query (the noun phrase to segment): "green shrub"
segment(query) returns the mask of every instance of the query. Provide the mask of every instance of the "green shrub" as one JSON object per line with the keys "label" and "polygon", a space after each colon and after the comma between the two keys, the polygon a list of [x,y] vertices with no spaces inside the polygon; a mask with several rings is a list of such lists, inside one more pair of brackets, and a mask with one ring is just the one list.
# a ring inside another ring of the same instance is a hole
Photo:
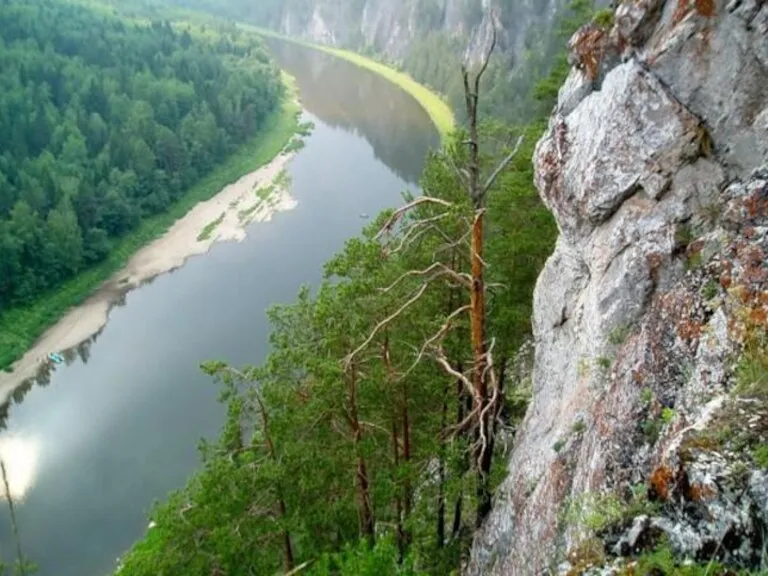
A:
{"label": "green shrub", "polygon": [[761,444],[753,449],[752,454],[754,459],[758,466],[764,469],[768,469],[768,444]]}
{"label": "green shrub", "polygon": [[615,22],[615,14],[613,10],[609,8],[605,8],[607,9],[602,9],[597,12],[594,17],[594,22],[602,28],[608,29],[612,28]]}
{"label": "green shrub", "polygon": [[418,576],[423,573],[416,570],[411,560],[407,558],[400,562],[398,550],[391,536],[379,540],[372,549],[366,540],[360,540],[356,546],[347,546],[342,553],[325,555],[305,573],[311,576]]}

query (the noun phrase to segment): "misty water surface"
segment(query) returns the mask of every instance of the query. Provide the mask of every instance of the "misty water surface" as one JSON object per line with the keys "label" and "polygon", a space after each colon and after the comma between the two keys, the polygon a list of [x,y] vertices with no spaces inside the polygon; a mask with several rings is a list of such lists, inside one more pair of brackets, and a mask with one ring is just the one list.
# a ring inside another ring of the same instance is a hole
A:
{"label": "misty water surface", "polygon": [[[237,364],[261,362],[267,351],[268,326],[264,311],[273,304],[290,302],[302,284],[318,282],[323,264],[366,222],[360,217],[399,203],[402,190],[415,188],[425,155],[440,139],[424,111],[410,97],[386,81],[351,64],[304,48],[273,42],[280,63],[297,78],[307,118],[315,123],[316,129],[290,167],[297,209],[277,215],[272,222],[252,225],[245,243],[216,245],[208,255],[191,259],[184,267],[128,294],[100,335],[71,353],[69,366],[57,369],[43,385],[32,384],[20,390],[9,408],[3,442],[12,442],[11,474],[27,493],[17,512],[25,554],[40,566],[40,576],[100,576],[112,572],[117,557],[145,532],[151,503],[182,484],[198,463],[196,444],[200,437],[214,438],[223,420],[224,410],[216,403],[217,387],[197,368],[202,360],[221,359]],[[5,560],[13,557],[7,509],[0,510],[0,550]]]}

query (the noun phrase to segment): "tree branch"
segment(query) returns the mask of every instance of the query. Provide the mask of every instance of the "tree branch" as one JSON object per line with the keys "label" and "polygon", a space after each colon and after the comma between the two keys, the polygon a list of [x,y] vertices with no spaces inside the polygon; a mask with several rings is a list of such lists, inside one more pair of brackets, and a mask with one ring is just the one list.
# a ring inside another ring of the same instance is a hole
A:
{"label": "tree branch", "polygon": [[481,440],[481,449],[478,455],[478,470],[482,471],[481,461],[488,447],[488,431],[485,424],[485,418],[489,410],[495,407],[498,397],[498,387],[494,387],[492,397],[480,414],[479,421],[479,432]]}
{"label": "tree branch", "polygon": [[393,227],[406,212],[424,203],[434,203],[449,208],[454,207],[452,203],[430,196],[422,196],[397,209],[387,221],[373,239],[379,239],[383,233],[391,230]]}
{"label": "tree branch", "polygon": [[454,172],[461,186],[465,188],[469,194],[469,175],[465,169],[460,169],[456,164],[450,154],[442,154],[443,158],[451,168]]}
{"label": "tree branch", "polygon": [[[444,238],[448,243],[435,249],[433,253],[433,259],[436,259],[438,254],[445,251],[454,249],[463,243],[469,249],[469,244],[465,241],[471,236],[472,232],[471,227],[463,236],[454,242],[449,237],[445,236]],[[458,254],[459,257],[466,262],[468,260],[464,254]]]}
{"label": "tree branch", "polygon": [[425,341],[418,353],[417,357],[412,364],[400,378],[401,381],[410,374],[421,361],[428,347],[439,340],[443,338],[450,328],[452,322],[456,317],[470,309],[470,305],[465,305],[452,312],[446,319],[446,320],[437,333]]}
{"label": "tree branch", "polygon": [[444,370],[447,374],[455,378],[463,383],[467,390],[473,398],[477,399],[477,392],[468,378],[463,374],[454,369],[450,364],[441,346],[436,356],[436,360],[438,363]]}
{"label": "tree branch", "polygon": [[[432,223],[438,221],[448,216],[447,212],[437,216],[418,221],[410,225],[405,233],[400,240],[399,245],[388,253],[395,254],[399,252],[404,248],[411,245],[414,242],[420,237],[431,230],[440,230]],[[418,234],[412,235],[416,230],[419,230]]]}
{"label": "tree branch", "polygon": [[474,95],[476,98],[479,93],[479,87],[480,81],[488,66],[491,56],[495,49],[497,38],[497,33],[495,19],[491,13],[492,40],[491,44],[482,64],[481,68],[475,78],[475,90]]}
{"label": "tree branch", "polygon": [[412,305],[419,300],[429,286],[429,283],[424,283],[414,296],[407,301],[396,311],[391,315],[380,322],[373,330],[366,340],[357,348],[345,358],[343,362],[345,371],[347,370],[355,356],[367,347],[375,337],[380,330],[385,327],[399,316]]}
{"label": "tree branch", "polygon": [[412,270],[403,274],[388,287],[380,291],[385,294],[393,290],[400,282],[409,277],[416,276],[423,277],[437,270],[439,272],[424,282],[428,284],[442,276],[448,276],[468,288],[471,286],[471,278],[466,274],[457,272],[451,269],[443,263],[437,262],[423,270],[417,271]]}
{"label": "tree branch", "polygon": [[300,573],[301,572],[311,564],[314,561],[310,560],[306,562],[305,562],[284,575],[285,576],[294,576]]}
{"label": "tree branch", "polygon": [[523,136],[520,136],[513,150],[497,167],[486,181],[481,190],[481,195],[485,195],[490,188],[492,187],[499,175],[503,172],[518,153],[523,141]]}

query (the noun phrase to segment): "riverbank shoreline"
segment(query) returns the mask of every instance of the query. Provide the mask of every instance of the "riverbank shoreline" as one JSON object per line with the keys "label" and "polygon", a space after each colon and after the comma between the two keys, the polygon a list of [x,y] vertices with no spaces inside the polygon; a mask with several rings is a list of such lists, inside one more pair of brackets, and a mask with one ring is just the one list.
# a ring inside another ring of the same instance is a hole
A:
{"label": "riverbank shoreline", "polygon": [[[36,333],[24,347],[24,353],[14,360],[9,371],[0,371],[0,405],[6,403],[15,389],[45,369],[48,353],[68,351],[99,333],[107,323],[110,311],[127,293],[154,278],[182,266],[190,257],[208,252],[214,243],[225,241],[242,241],[246,236],[245,227],[252,222],[268,220],[275,212],[293,209],[295,203],[284,187],[273,185],[295,154],[284,152],[287,145],[297,134],[301,110],[293,79],[283,73],[286,94],[283,104],[255,141],[244,147],[192,189],[168,212],[143,223],[138,230],[122,241],[108,261],[77,278],[52,297],[48,306],[44,300],[25,310],[11,310],[0,320],[0,343],[12,340],[14,327],[25,320],[28,324],[38,317]],[[265,186],[270,188],[269,197],[263,194]]]}
{"label": "riverbank shoreline", "polygon": [[440,95],[417,81],[409,75],[390,66],[349,50],[315,43],[281,34],[271,30],[246,24],[238,23],[244,28],[262,36],[288,42],[324,52],[382,76],[412,96],[427,113],[438,131],[442,142],[446,142],[450,134],[456,128],[456,120],[452,110]]}

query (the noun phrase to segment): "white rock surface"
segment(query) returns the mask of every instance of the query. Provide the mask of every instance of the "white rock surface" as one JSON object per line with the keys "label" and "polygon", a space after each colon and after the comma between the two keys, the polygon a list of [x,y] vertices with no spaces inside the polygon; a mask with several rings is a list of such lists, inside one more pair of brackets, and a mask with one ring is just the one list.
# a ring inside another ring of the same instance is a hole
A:
{"label": "white rock surface", "polygon": [[[544,202],[554,214],[561,233],[556,247],[538,281],[534,305],[535,366],[533,375],[534,395],[508,466],[508,476],[496,495],[493,512],[476,536],[466,574],[525,576],[555,571],[580,536],[580,529],[562,523],[563,503],[586,492],[616,491],[647,479],[655,469],[676,456],[675,432],[699,419],[707,403],[728,389],[733,351],[740,345],[730,326],[733,312],[718,281],[726,273],[758,290],[768,288],[768,273],[746,255],[766,249],[759,231],[764,221],[746,222],[745,199],[768,197],[765,174],[727,189],[730,180],[746,181],[754,169],[768,162],[768,2],[715,0],[712,14],[700,14],[694,3],[683,0],[626,0],[618,7],[615,27],[599,46],[601,60],[591,79],[589,66],[573,69],[560,94],[558,107],[535,153],[536,183]],[[663,407],[674,408],[675,420],[663,426],[658,441],[645,441],[639,428],[644,419],[657,418]],[[669,536],[705,544],[716,529],[681,522],[682,528]],[[571,44],[576,65],[589,55],[589,34],[581,34]],[[746,527],[743,511],[723,500],[718,510]],[[701,295],[709,281],[721,299],[708,304]],[[571,430],[575,417],[585,418],[587,432],[575,436]],[[642,390],[651,390],[653,404],[645,406]],[[718,219],[722,213],[733,214],[731,225]],[[724,476],[704,464],[699,472]],[[669,524],[669,518],[658,518],[656,524]],[[705,233],[700,243],[689,242]]]}

